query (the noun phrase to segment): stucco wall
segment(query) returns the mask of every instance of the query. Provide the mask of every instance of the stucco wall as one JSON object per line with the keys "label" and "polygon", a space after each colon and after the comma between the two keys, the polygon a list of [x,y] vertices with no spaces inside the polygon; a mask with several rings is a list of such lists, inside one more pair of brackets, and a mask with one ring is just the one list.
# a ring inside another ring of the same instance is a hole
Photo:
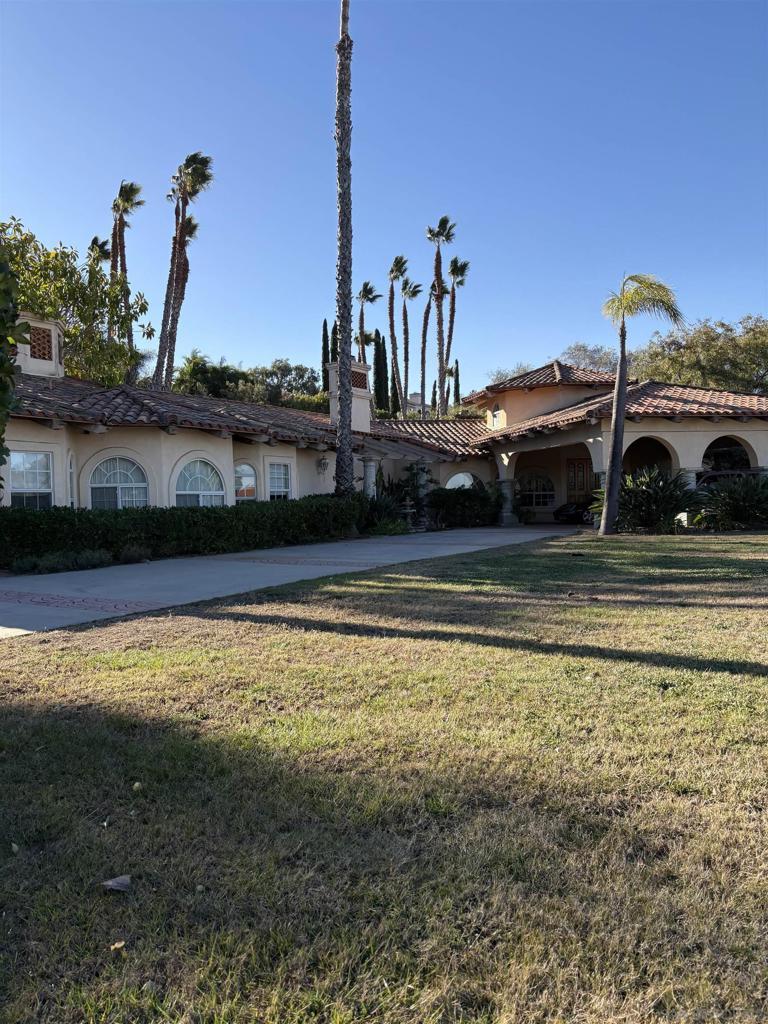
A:
{"label": "stucco wall", "polygon": [[541,387],[528,392],[521,390],[513,390],[495,395],[482,403],[487,408],[487,424],[492,428],[492,408],[497,402],[500,408],[501,414],[497,427],[508,426],[532,417],[542,415],[569,406],[586,399],[593,398],[602,393],[610,394],[610,389],[569,386]]}

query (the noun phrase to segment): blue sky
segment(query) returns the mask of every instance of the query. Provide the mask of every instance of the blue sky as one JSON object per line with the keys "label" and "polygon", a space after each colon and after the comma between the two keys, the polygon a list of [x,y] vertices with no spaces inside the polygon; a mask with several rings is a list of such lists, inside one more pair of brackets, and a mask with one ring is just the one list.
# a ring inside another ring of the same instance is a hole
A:
{"label": "blue sky", "polygon": [[[600,315],[601,302],[625,270],[655,273],[676,288],[685,316],[733,319],[768,309],[768,6],[764,0],[589,0],[518,2],[514,0],[352,0],[354,280],[371,279],[383,293],[392,256],[406,253],[414,279],[427,281],[432,260],[424,229],[447,212],[458,225],[454,253],[471,261],[470,279],[460,298],[455,342],[465,393],[496,367],[545,360],[575,340],[612,344],[613,331]],[[214,157],[216,181],[196,206],[201,232],[190,253],[191,276],[180,328],[180,346],[251,366],[281,356],[318,365],[322,318],[334,313],[335,173],[332,134],[337,3],[320,0],[265,2],[27,3],[1,4],[0,215],[16,214],[48,244],[61,240],[83,249],[93,234],[110,234],[110,202],[122,177],[142,182],[147,200],[128,238],[132,284],[149,296],[152,320],[159,328],[172,222],[172,207],[164,200],[170,174],[186,153],[200,148]],[[655,326],[649,321],[634,325],[629,342],[644,343]],[[368,313],[367,324],[385,329],[384,301]]]}

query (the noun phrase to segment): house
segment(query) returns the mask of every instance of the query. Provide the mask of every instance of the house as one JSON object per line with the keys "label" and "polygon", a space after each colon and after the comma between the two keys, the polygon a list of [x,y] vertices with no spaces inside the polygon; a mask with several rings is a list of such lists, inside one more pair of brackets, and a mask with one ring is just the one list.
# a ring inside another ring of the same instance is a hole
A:
{"label": "house", "polygon": [[[126,385],[110,388],[65,376],[62,358],[62,325],[24,314],[31,327],[29,343],[19,345],[16,407],[7,426],[6,443],[12,453],[0,504],[36,508],[64,505],[91,508],[116,508],[143,505],[222,505],[254,500],[280,500],[333,491],[338,394],[335,364],[330,366],[330,415],[266,405],[142,389]],[[353,440],[357,486],[375,495],[377,474],[398,479],[415,463],[423,487],[430,480],[448,488],[497,481],[504,497],[503,523],[514,523],[513,498],[539,521],[551,521],[553,510],[566,501],[587,498],[604,477],[610,429],[613,376],[555,362],[489,386],[464,400],[482,413],[452,420],[372,421],[368,365],[353,363]],[[686,473],[692,485],[705,474],[764,471],[768,464],[768,398],[644,381],[629,384],[624,459],[625,469],[654,464]]]}

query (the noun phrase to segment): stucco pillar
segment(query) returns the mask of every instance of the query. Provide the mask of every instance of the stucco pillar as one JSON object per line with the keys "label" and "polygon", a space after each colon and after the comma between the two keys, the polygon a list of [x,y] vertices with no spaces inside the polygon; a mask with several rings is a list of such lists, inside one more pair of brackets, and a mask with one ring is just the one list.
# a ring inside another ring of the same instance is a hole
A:
{"label": "stucco pillar", "polygon": [[691,489],[695,489],[697,486],[697,482],[696,478],[698,470],[689,468],[680,469],[680,475],[684,480],[687,486]]}
{"label": "stucco pillar", "polygon": [[376,460],[372,458],[363,458],[363,491],[366,497],[371,498],[376,498]]}
{"label": "stucco pillar", "polygon": [[518,525],[519,521],[512,508],[513,502],[514,481],[510,479],[501,479],[498,482],[502,500],[502,505],[499,520],[499,525],[506,527]]}

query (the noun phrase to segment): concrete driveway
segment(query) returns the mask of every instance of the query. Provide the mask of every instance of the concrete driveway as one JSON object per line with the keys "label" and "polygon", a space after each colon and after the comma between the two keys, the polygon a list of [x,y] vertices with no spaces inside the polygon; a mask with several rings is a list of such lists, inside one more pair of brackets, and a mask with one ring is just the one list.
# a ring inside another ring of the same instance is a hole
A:
{"label": "concrete driveway", "polygon": [[50,630],[137,613],[147,612],[299,581],[431,558],[483,550],[575,532],[575,527],[532,527],[459,529],[441,532],[329,542],[228,554],[168,559],[139,564],[112,566],[99,569],[37,576],[0,576],[0,639],[31,632]]}

